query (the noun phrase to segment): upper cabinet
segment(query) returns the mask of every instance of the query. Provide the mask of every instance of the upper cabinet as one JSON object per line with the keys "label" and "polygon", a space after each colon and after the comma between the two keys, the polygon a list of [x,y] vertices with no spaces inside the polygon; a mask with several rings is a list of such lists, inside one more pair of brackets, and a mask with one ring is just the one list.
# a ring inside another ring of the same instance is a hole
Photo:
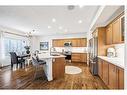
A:
{"label": "upper cabinet", "polygon": [[55,39],[52,41],[53,47],[64,47],[64,43],[69,42],[73,43],[72,44],[72,47],[86,47],[87,45],[87,39],[85,38],[73,38],[69,39]]}
{"label": "upper cabinet", "polygon": [[112,33],[113,37],[113,44],[116,44],[121,42],[120,39],[120,32],[121,34],[120,27],[120,19],[115,20],[112,24],[112,31],[113,35]]}
{"label": "upper cabinet", "polygon": [[121,16],[120,19],[120,28],[121,34],[120,39],[123,43],[125,36],[125,24],[124,26],[125,21],[125,17],[123,16]]}
{"label": "upper cabinet", "polygon": [[117,44],[125,42],[124,41],[124,30],[125,32],[124,21],[125,21],[124,16],[122,13],[119,17],[118,17],[112,22],[108,25],[106,27],[106,44],[108,45],[113,44]]}
{"label": "upper cabinet", "polygon": [[107,26],[106,29],[106,43],[107,45],[112,44],[112,24],[111,24]]}

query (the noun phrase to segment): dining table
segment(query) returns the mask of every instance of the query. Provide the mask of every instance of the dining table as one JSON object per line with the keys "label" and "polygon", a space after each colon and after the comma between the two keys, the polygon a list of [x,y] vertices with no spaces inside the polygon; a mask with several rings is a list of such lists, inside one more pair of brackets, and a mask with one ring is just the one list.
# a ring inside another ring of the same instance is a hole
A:
{"label": "dining table", "polygon": [[[22,60],[22,61],[27,60],[25,58],[32,56],[30,55],[32,54],[21,54],[16,56]],[[22,69],[22,65],[23,65],[21,62],[21,67]],[[24,64],[25,64],[25,63],[24,62]]]}

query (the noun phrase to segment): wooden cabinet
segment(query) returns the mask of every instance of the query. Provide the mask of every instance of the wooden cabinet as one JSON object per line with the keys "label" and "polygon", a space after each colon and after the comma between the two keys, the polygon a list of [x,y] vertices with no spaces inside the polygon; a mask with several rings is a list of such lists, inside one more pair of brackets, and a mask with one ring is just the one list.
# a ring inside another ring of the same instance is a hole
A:
{"label": "wooden cabinet", "polygon": [[117,86],[118,84],[118,89],[124,89],[124,70],[122,68],[118,67],[117,68],[117,79],[118,83]]}
{"label": "wooden cabinet", "polygon": [[53,47],[64,47],[64,43],[67,42],[71,42],[72,43],[72,47],[86,47],[87,45],[87,39],[85,38],[72,38],[68,39],[53,39],[52,43]]}
{"label": "wooden cabinet", "polygon": [[109,88],[112,89],[124,89],[124,70],[121,68],[112,64],[109,64]]}
{"label": "wooden cabinet", "polygon": [[82,38],[80,39],[81,45],[79,46],[83,47],[87,47],[87,39],[86,38]]}
{"label": "wooden cabinet", "polygon": [[72,53],[72,62],[80,62],[81,58],[80,53]]}
{"label": "wooden cabinet", "polygon": [[121,33],[120,38],[121,42],[124,42],[125,36],[125,19],[124,15],[120,17],[120,31]]}
{"label": "wooden cabinet", "polygon": [[53,64],[52,72],[53,74],[53,79],[63,78],[65,73],[65,58],[56,58],[52,60]]}
{"label": "wooden cabinet", "polygon": [[56,39],[55,41],[54,39],[52,43],[54,47],[63,47],[64,46],[63,41],[64,40],[60,40]]}
{"label": "wooden cabinet", "polygon": [[98,74],[105,84],[111,89],[124,89],[124,69],[121,68],[108,62],[103,60],[99,58],[98,61]]}
{"label": "wooden cabinet", "polygon": [[112,44],[112,24],[111,24],[107,26],[106,29],[106,44],[108,45]]}
{"label": "wooden cabinet", "polygon": [[87,62],[87,54],[86,53],[82,53],[80,54],[81,60],[81,62]]}
{"label": "wooden cabinet", "polygon": [[109,70],[108,72],[109,69],[108,64],[109,66],[108,62],[104,61],[103,62],[103,68],[102,66],[103,70],[102,72],[103,74],[102,73],[103,77],[102,78],[105,84],[108,85],[108,80],[109,82],[108,75]]}
{"label": "wooden cabinet", "polygon": [[112,44],[116,44],[123,43],[124,42],[125,28],[124,24],[125,20],[125,18],[123,14],[122,14],[118,17],[112,22],[108,25],[107,24],[106,31],[106,44],[108,45]]}
{"label": "wooden cabinet", "polygon": [[87,54],[85,53],[72,53],[72,62],[87,62]]}
{"label": "wooden cabinet", "polygon": [[101,79],[103,78],[103,60],[99,59],[98,60],[98,74]]}
{"label": "wooden cabinet", "polygon": [[112,64],[109,64],[109,83],[108,87],[111,89],[117,89],[117,79],[116,66]]}
{"label": "wooden cabinet", "polygon": [[120,43],[120,19],[115,20],[112,24],[112,28],[113,36],[113,44]]}
{"label": "wooden cabinet", "polygon": [[78,38],[76,39],[72,39],[72,47],[86,47],[87,43],[86,39],[82,38]]}

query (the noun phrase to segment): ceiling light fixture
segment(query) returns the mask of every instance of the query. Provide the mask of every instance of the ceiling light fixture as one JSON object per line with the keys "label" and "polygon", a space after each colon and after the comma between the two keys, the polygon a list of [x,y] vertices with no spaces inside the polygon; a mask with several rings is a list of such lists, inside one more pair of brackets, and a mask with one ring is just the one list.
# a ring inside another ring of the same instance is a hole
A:
{"label": "ceiling light fixture", "polygon": [[54,18],[53,17],[52,22],[56,22],[56,19]]}
{"label": "ceiling light fixture", "polygon": [[79,20],[78,23],[81,24],[82,22],[82,20]]}
{"label": "ceiling light fixture", "polygon": [[32,37],[32,33],[36,32],[34,31],[36,30],[32,30],[32,32],[27,32],[26,35],[28,37]]}
{"label": "ceiling light fixture", "polygon": [[48,26],[48,29],[52,28],[50,27],[52,26]]}

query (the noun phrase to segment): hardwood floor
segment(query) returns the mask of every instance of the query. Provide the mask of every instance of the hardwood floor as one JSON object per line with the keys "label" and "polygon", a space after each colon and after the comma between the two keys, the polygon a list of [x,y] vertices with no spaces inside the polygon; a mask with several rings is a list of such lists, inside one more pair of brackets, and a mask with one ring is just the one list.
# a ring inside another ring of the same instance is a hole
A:
{"label": "hardwood floor", "polygon": [[65,74],[65,77],[61,79],[55,80],[48,82],[44,73],[43,69],[40,69],[39,71],[39,75],[40,77],[35,80],[33,80],[34,72],[35,69],[31,66],[27,66],[26,68],[22,69],[17,69],[11,70],[10,67],[6,67],[1,70],[0,73],[0,89],[108,89],[106,85],[103,82],[98,76],[92,76],[90,72],[89,71],[89,67],[87,67],[85,63],[71,63],[66,65],[71,65],[80,67],[82,69],[82,73],[75,75],[73,75]]}

